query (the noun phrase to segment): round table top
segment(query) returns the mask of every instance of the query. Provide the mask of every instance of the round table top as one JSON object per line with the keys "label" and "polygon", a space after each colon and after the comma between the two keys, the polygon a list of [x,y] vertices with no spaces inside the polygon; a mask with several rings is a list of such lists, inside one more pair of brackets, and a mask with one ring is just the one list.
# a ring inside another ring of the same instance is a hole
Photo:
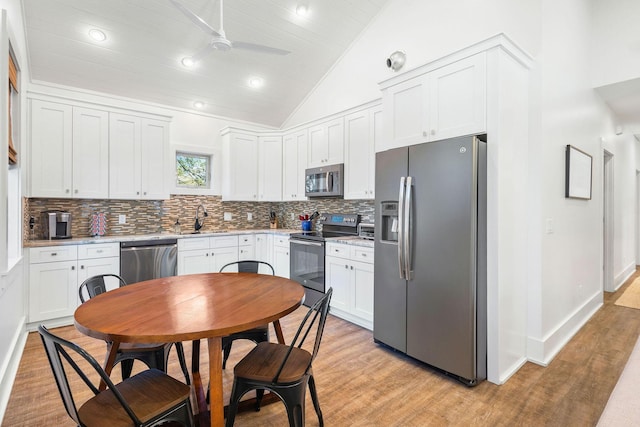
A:
{"label": "round table top", "polygon": [[282,277],[249,273],[207,273],[162,278],[131,284],[97,296],[84,303],[75,311],[74,318],[77,329],[86,335],[109,341],[146,343],[186,341],[227,335],[274,321],[290,313],[300,306],[304,298],[304,288],[296,282]]}

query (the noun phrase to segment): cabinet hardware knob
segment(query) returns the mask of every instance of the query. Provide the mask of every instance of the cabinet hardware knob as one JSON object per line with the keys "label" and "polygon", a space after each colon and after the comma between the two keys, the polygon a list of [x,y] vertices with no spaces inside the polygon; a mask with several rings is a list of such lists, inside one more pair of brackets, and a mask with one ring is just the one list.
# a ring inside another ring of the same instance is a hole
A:
{"label": "cabinet hardware knob", "polygon": [[65,193],[69,193],[70,191],[71,190],[67,189],[66,188]]}
{"label": "cabinet hardware knob", "polygon": [[345,265],[345,269],[348,269],[348,265]]}
{"label": "cabinet hardware knob", "polygon": [[78,190],[77,189],[73,191],[75,192],[73,193],[78,194]]}
{"label": "cabinet hardware knob", "polygon": [[436,134],[436,130],[434,129],[431,130],[431,135],[435,135]]}
{"label": "cabinet hardware knob", "polygon": [[355,267],[351,266],[350,269],[353,270],[354,268]]}
{"label": "cabinet hardware knob", "polygon": [[82,266],[79,268],[84,269],[84,265],[80,265]]}
{"label": "cabinet hardware knob", "polygon": [[142,194],[147,195],[147,192],[146,191]]}
{"label": "cabinet hardware knob", "polygon": [[368,256],[366,255],[368,254],[364,253],[363,252],[362,257],[366,257],[365,258]]}
{"label": "cabinet hardware knob", "polygon": [[207,258],[209,255],[209,253],[206,253]]}
{"label": "cabinet hardware knob", "polygon": [[104,250],[98,250],[95,252],[100,253],[104,252],[102,251]]}
{"label": "cabinet hardware knob", "polygon": [[424,132],[422,133],[425,138],[427,136],[427,132],[426,131],[422,131]]}
{"label": "cabinet hardware knob", "polygon": [[56,256],[59,254],[55,253],[51,253],[51,256]]}
{"label": "cabinet hardware knob", "polygon": [[73,266],[72,265],[71,270],[75,270],[75,266]]}
{"label": "cabinet hardware knob", "polygon": [[139,195],[141,193],[138,191],[137,190],[136,195]]}

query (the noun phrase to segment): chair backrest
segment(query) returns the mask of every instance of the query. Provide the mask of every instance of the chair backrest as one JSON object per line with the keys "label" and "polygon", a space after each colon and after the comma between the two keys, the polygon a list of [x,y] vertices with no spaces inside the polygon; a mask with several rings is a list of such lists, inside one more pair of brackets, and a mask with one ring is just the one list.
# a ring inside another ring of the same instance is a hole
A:
{"label": "chair backrest", "polygon": [[306,369],[307,372],[311,367],[313,361],[317,355],[320,345],[328,312],[333,289],[329,288],[323,297],[314,304],[309,310],[303,319],[289,347],[288,351],[279,368],[272,382],[276,383],[294,347],[301,348],[305,340],[313,328],[317,321],[317,327],[314,345],[312,352],[312,356]]}
{"label": "chair backrest", "polygon": [[268,263],[263,261],[253,260],[245,260],[241,261],[235,261],[227,264],[223,266],[219,271],[223,273],[226,268],[232,266],[237,265],[238,271],[240,273],[244,272],[249,273],[258,273],[260,265],[264,265],[271,271],[271,275],[275,275],[274,268]]}
{"label": "chair backrest", "polygon": [[[106,288],[105,277],[112,277],[116,278],[119,282],[119,287],[126,286],[126,282],[119,276],[115,274],[103,274],[90,277],[81,284],[79,288],[79,297],[82,303],[86,302],[85,301],[105,292],[106,292]],[[89,297],[85,299],[84,291]]]}
{"label": "chair backrest", "polygon": [[84,425],[80,422],[79,417],[67,375],[62,360],[64,358],[68,364],[91,390],[96,395],[100,393],[99,389],[92,383],[76,362],[70,355],[74,353],[81,356],[98,374],[100,378],[104,382],[114,395],[136,425],[140,425],[140,421],[136,416],[100,365],[90,354],[72,342],[63,339],[49,332],[44,325],[40,325],[38,329],[62,399],[68,414],[75,421],[77,425]]}

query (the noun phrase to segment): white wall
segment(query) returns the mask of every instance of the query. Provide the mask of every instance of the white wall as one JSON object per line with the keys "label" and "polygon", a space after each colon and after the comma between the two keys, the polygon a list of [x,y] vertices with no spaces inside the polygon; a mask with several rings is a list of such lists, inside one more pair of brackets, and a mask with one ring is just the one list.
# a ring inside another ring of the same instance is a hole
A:
{"label": "white wall", "polygon": [[402,72],[417,67],[500,33],[505,33],[522,48],[534,56],[538,49],[540,8],[538,0],[454,0],[391,0],[373,21],[285,123],[287,127],[315,119],[380,98],[378,83],[396,74],[386,67],[386,58],[395,50],[404,50],[407,55],[407,62]]}
{"label": "white wall", "polygon": [[[26,337],[26,332],[24,327],[26,312],[26,286],[23,282],[23,265],[19,260],[13,259],[8,263],[5,258],[0,265],[7,265],[8,271],[4,271],[4,266],[0,271],[0,420],[2,419],[22,350]],[[3,38],[7,36],[20,67],[22,82],[29,80],[20,0],[0,0],[0,9],[6,11],[7,26],[0,29]],[[20,205],[21,201],[20,194],[13,194],[8,192],[6,162],[6,145],[4,135],[2,141],[2,156],[3,166],[0,178],[0,196],[6,203],[9,197],[13,197],[13,205]],[[21,223],[7,223],[7,215],[3,213],[0,222],[2,227],[11,230],[21,230]],[[14,118],[14,125],[18,124],[20,135],[24,135],[24,121]],[[0,119],[0,129],[7,133],[7,124],[4,113]],[[0,63],[3,69],[2,75],[6,77],[7,57],[3,56]],[[3,248],[7,248],[7,234],[3,232],[0,239],[0,244]],[[21,154],[21,141],[14,141],[19,157]],[[22,106],[24,106],[24,91],[21,91],[20,96]],[[7,251],[1,251],[3,257],[7,257]],[[3,96],[1,101],[5,103],[7,98]],[[1,208],[5,210],[7,205],[3,203]]]}
{"label": "white wall", "polygon": [[591,82],[593,87],[597,87],[629,80],[640,78],[640,35],[637,28],[640,11],[640,3],[636,0],[590,0],[593,10],[594,19],[590,30],[593,35],[592,56],[590,64]]}

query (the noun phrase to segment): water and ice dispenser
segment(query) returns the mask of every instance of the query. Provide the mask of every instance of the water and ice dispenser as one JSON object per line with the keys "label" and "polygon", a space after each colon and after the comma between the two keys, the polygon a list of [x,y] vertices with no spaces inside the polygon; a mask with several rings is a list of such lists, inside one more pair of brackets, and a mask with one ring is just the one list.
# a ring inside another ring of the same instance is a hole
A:
{"label": "water and ice dispenser", "polygon": [[381,240],[389,242],[398,242],[398,202],[394,201],[383,201],[380,206],[381,214]]}

